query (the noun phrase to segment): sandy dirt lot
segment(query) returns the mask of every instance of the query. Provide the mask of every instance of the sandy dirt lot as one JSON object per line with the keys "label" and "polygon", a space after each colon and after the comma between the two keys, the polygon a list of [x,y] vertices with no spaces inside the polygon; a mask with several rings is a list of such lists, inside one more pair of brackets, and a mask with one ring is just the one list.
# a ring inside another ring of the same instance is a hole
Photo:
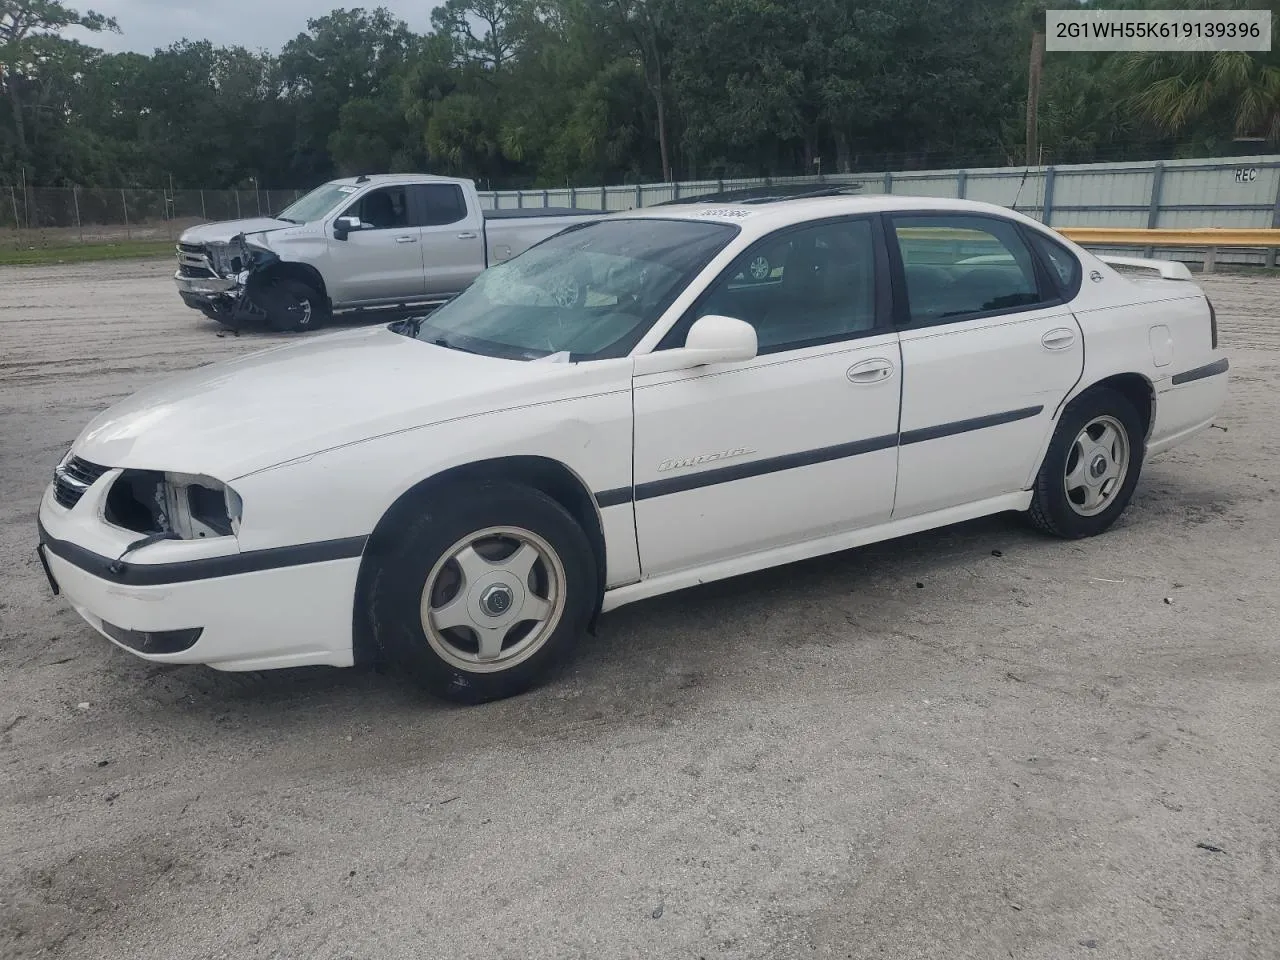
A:
{"label": "sandy dirt lot", "polygon": [[1231,398],[1217,428],[1148,466],[1132,508],[1109,536],[1071,545],[1040,538],[1005,519],[987,520],[681,593],[610,614],[569,671],[547,689],[476,710],[441,705],[374,671],[320,670],[245,676],[149,665],[116,650],[49,594],[33,553],[35,508],[53,464],[93,412],[165,373],[262,347],[268,336],[225,337],[176,300],[165,262],[0,270],[0,726],[0,958],[181,958],[896,958],[1276,958],[1280,938],[1280,515],[1275,506],[1280,476],[1280,279],[1209,278],[1233,364]]}

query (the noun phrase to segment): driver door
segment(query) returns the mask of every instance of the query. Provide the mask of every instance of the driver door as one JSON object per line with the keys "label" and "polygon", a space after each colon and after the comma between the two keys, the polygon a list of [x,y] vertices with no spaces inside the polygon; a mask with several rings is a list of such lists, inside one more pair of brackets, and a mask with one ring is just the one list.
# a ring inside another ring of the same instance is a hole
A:
{"label": "driver door", "polygon": [[891,329],[887,256],[878,217],[828,220],[776,233],[750,249],[725,271],[660,345],[659,350],[682,346],[689,327],[700,316],[719,313],[746,321],[756,328],[760,353],[753,360],[636,377],[634,381],[635,441],[634,490],[638,545],[644,578],[734,559],[887,521],[892,511],[896,478],[901,361],[897,334]]}
{"label": "driver door", "polygon": [[330,236],[330,250],[336,262],[330,293],[336,304],[349,305],[373,304],[423,298],[426,288],[423,259],[422,227],[414,226],[406,186],[379,187],[366,193],[339,213],[337,217],[358,217],[365,226],[349,234],[344,242]]}

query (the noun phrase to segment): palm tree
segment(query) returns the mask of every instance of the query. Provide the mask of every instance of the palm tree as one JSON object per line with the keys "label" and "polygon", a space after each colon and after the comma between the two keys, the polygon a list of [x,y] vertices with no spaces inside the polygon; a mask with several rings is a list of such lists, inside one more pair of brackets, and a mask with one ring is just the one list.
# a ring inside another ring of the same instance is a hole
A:
{"label": "palm tree", "polygon": [[1173,135],[1210,128],[1215,133],[1229,133],[1237,137],[1262,137],[1273,143],[1280,140],[1280,67],[1273,55],[1221,50],[1213,53],[1160,55],[1132,54],[1122,63],[1121,76],[1132,93],[1129,99],[1132,109],[1164,134]]}

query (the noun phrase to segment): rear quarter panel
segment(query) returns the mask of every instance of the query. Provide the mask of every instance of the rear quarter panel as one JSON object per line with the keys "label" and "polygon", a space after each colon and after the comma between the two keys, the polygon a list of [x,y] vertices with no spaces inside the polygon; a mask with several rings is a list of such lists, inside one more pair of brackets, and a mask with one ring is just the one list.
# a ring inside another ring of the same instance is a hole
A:
{"label": "rear quarter panel", "polygon": [[1123,274],[1087,254],[1082,257],[1084,269],[1083,287],[1071,306],[1085,336],[1085,367],[1072,398],[1098,382],[1120,374],[1138,373],[1148,381],[1155,396],[1154,416],[1148,438],[1149,453],[1156,453],[1211,421],[1225,398],[1226,377],[1218,376],[1184,384],[1175,383],[1177,375],[1208,365],[1223,356],[1212,344],[1209,305],[1201,288],[1195,282],[1155,279]]}

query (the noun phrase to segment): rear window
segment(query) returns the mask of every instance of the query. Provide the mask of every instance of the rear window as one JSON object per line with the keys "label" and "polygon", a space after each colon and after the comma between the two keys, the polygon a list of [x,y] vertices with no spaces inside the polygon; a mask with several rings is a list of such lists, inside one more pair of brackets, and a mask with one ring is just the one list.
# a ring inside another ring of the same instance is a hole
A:
{"label": "rear window", "polygon": [[995,217],[941,214],[933,215],[894,215],[892,221],[902,260],[912,326],[922,326],[1029,308],[1042,302],[1033,257],[1014,223]]}
{"label": "rear window", "polygon": [[467,213],[462,189],[457,184],[421,184],[412,187],[418,199],[420,221],[417,226],[438,226],[456,223],[466,219]]}
{"label": "rear window", "polygon": [[1078,291],[1081,281],[1082,268],[1077,258],[1063,245],[1037,230],[1026,230],[1030,237],[1031,244],[1048,264],[1066,299],[1071,299]]}

